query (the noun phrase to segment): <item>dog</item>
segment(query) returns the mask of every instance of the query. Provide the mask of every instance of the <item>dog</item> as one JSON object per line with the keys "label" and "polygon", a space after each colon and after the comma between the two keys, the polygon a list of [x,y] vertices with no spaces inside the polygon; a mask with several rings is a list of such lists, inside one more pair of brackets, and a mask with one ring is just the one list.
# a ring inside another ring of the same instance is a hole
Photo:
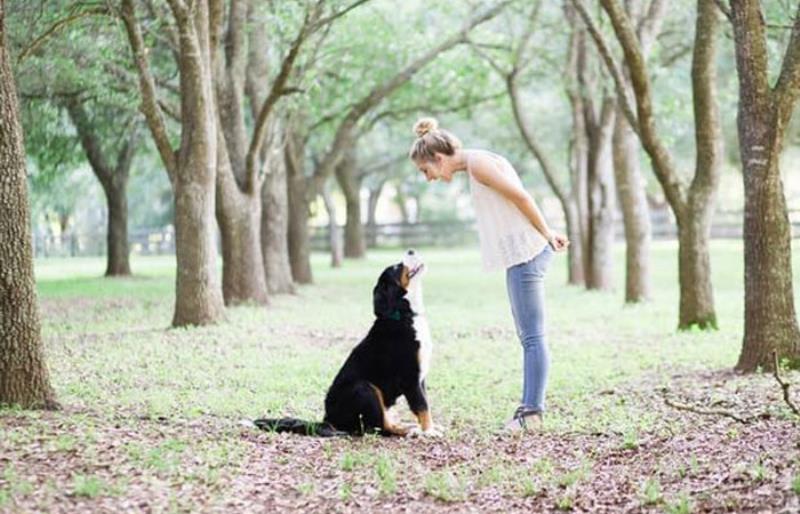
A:
{"label": "dog", "polygon": [[[323,436],[358,435],[373,433],[390,436],[423,435],[442,435],[432,422],[426,391],[426,379],[430,365],[432,342],[422,298],[422,278],[427,270],[423,261],[415,250],[408,250],[399,263],[388,267],[381,273],[373,290],[373,308],[376,318],[366,337],[353,349],[336,376],[325,397],[325,414],[322,423],[310,422],[293,418],[257,419],[254,424],[263,430]],[[405,396],[410,409],[417,418],[418,426],[411,428],[394,423],[388,412],[400,396]]]}

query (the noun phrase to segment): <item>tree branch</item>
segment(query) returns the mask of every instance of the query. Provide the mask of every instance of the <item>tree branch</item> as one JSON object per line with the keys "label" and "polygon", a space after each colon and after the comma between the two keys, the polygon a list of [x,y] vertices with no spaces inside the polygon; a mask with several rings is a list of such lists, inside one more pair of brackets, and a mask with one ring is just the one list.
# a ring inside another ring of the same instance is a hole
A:
{"label": "tree branch", "polygon": [[790,384],[783,381],[779,374],[779,364],[776,350],[772,352],[774,366],[773,370],[773,374],[776,380],[782,388],[784,401],[785,401],[795,415],[800,416],[800,409],[795,405],[790,396],[789,392]]}
{"label": "tree branch", "polygon": [[593,40],[598,51],[603,59],[607,69],[613,80],[617,94],[626,118],[635,132],[639,132],[639,122],[633,108],[627,92],[626,83],[620,67],[612,55],[608,44],[583,4],[581,0],[571,0],[582,19]]}
{"label": "tree branch", "polygon": [[67,16],[57,21],[40,35],[29,45],[21,51],[17,58],[17,65],[23,62],[28,56],[34,52],[49,38],[66,26],[86,17],[93,16],[104,16],[110,14],[108,7],[96,7]]}
{"label": "tree branch", "polygon": [[800,92],[800,4],[799,4],[786,52],[784,57],[780,74],[774,90],[775,99],[778,110],[778,115],[783,119],[784,123],[788,123],[788,119],[790,118],[796,101]]}
{"label": "tree branch", "polygon": [[147,54],[140,28],[136,19],[132,0],[122,0],[122,16],[135,62],[139,75],[139,86],[142,97],[141,109],[147,121],[154,140],[171,182],[175,182],[177,170],[177,164],[175,152],[170,144],[166,125],[163,118],[163,114],[157,102],[154,79],[148,63]]}
{"label": "tree branch", "polygon": [[[609,16],[617,38],[622,47],[626,63],[629,71],[637,109],[637,124],[632,124],[651,160],[654,171],[676,216],[679,224],[684,221],[683,213],[686,207],[686,188],[677,172],[671,156],[658,134],[655,124],[655,115],[653,111],[652,98],[646,63],[630,20],[617,0],[601,0],[602,7]],[[580,0],[572,0],[588,25],[592,22]],[[625,90],[618,70],[614,74],[618,92]],[[591,32],[597,46],[601,46],[602,37],[595,27]],[[626,117],[630,116],[625,107]],[[612,61],[606,60],[607,66]]]}
{"label": "tree branch", "polygon": [[307,13],[302,26],[298,32],[289,50],[282,60],[280,70],[273,83],[267,96],[262,103],[258,113],[246,158],[246,191],[252,192],[257,185],[258,167],[259,157],[267,130],[269,117],[278,100],[282,96],[284,88],[289,79],[301,47],[309,35],[309,30],[321,13],[321,2],[317,2],[311,13]]}
{"label": "tree branch", "polygon": [[748,424],[754,420],[757,416],[753,416],[745,418],[739,416],[731,412],[720,409],[704,409],[694,406],[673,401],[666,394],[666,390],[662,389],[661,393],[664,403],[669,406],[678,410],[692,412],[697,414],[706,415],[727,417],[743,424]]}

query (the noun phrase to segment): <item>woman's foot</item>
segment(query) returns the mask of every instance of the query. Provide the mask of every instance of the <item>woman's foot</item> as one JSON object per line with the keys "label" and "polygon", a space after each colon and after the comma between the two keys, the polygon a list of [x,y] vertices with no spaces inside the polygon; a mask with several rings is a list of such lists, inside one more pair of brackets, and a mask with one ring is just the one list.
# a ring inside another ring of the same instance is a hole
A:
{"label": "woman's foot", "polygon": [[523,406],[518,407],[513,416],[504,426],[503,431],[507,433],[529,432],[537,429],[541,426],[542,420],[542,413],[530,407],[522,405]]}

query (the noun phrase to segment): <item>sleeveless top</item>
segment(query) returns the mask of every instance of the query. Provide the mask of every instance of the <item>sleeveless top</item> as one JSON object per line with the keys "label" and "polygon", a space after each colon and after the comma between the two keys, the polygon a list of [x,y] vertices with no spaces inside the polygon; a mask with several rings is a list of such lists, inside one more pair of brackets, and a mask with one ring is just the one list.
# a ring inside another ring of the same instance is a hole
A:
{"label": "sleeveless top", "polygon": [[472,150],[467,154],[466,161],[478,232],[484,270],[489,271],[504,269],[531,260],[545,248],[547,241],[516,206],[500,193],[476,180],[472,172],[472,159],[477,152],[492,159],[496,163],[495,170],[523,189],[521,180],[511,164],[502,156],[483,150]]}

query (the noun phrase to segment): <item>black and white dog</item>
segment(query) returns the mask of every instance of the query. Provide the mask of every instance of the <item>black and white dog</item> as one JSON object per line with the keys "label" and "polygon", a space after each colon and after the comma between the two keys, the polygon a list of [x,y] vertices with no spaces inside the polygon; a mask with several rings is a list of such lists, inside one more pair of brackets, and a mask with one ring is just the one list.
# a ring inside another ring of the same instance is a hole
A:
{"label": "black and white dog", "polygon": [[[352,351],[333,381],[325,397],[325,415],[322,423],[314,423],[292,418],[254,420],[257,426],[265,430],[325,436],[372,433],[403,436],[408,434],[441,435],[432,422],[426,393],[425,380],[429,369],[432,346],[430,331],[424,311],[422,295],[422,278],[426,268],[419,255],[412,250],[408,250],[400,263],[387,267],[380,276],[373,290],[373,307],[376,318],[368,334]],[[411,429],[397,424],[391,420],[387,410],[403,395],[420,425]]]}

